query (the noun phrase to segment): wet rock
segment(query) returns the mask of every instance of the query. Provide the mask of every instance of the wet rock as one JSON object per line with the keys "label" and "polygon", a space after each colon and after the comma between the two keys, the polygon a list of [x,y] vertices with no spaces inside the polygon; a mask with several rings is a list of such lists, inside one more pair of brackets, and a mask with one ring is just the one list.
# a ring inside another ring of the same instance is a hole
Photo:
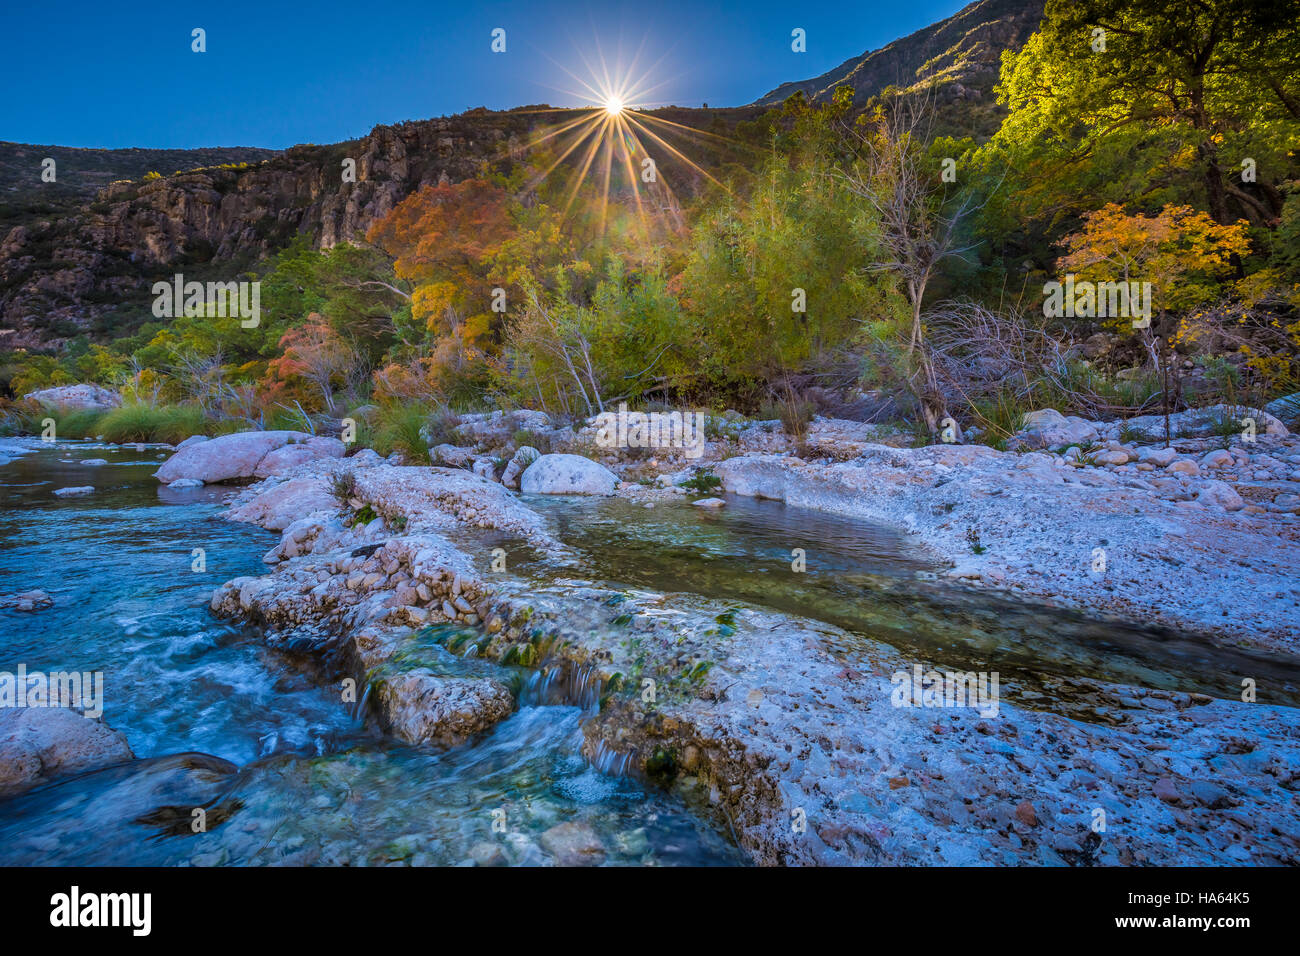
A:
{"label": "wet rock", "polygon": [[62,498],[69,497],[78,497],[93,494],[96,489],[92,486],[76,486],[74,487],[66,487],[58,489],[53,492],[54,496]]}
{"label": "wet rock", "polygon": [[565,822],[550,828],[541,835],[540,842],[543,848],[555,858],[557,864],[561,866],[593,866],[601,864],[605,858],[605,849],[597,834],[589,825],[579,822]]}
{"label": "wet rock", "polygon": [[24,707],[0,710],[0,792],[14,792],[63,775],[133,759],[133,755],[124,735],[105,724],[85,717],[73,710],[60,707]]}
{"label": "wet rock", "polygon": [[188,478],[181,478],[170,483],[169,488],[175,490],[181,490],[189,488],[198,488],[204,486],[204,482],[198,479]]}
{"label": "wet rock", "polygon": [[526,493],[547,494],[613,495],[617,489],[618,478],[604,466],[581,456],[568,454],[549,454],[539,456],[523,473],[520,480],[521,490]]}
{"label": "wet rock", "polygon": [[437,676],[427,669],[417,669],[382,680],[378,688],[377,699],[386,727],[397,736],[410,743],[432,743],[447,747],[455,746],[506,718],[514,710],[514,699],[509,690],[498,682],[488,679],[470,679]]}
{"label": "wet rock", "polygon": [[725,500],[721,498],[711,497],[694,501],[692,504],[697,507],[708,509],[718,509],[724,507],[726,504]]}
{"label": "wet rock", "polygon": [[41,610],[53,606],[53,600],[44,590],[36,589],[34,590],[5,595],[0,595],[0,608],[11,608],[21,611],[30,611]]}
{"label": "wet rock", "polygon": [[496,843],[483,841],[473,845],[470,850],[470,858],[476,866],[485,867],[500,867],[509,865],[508,857],[502,847]]}

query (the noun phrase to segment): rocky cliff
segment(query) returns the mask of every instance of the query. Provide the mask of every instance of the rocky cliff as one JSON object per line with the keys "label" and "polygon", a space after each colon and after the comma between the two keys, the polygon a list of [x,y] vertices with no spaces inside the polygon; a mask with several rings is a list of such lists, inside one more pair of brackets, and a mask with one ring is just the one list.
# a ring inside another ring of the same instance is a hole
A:
{"label": "rocky cliff", "polygon": [[[147,310],[152,282],[181,270],[197,279],[233,279],[302,233],[323,247],[362,237],[371,224],[422,185],[473,177],[484,167],[523,158],[529,141],[541,125],[561,122],[571,115],[525,107],[507,112],[473,110],[458,116],[376,127],[364,138],[325,146],[300,145],[253,164],[211,166],[158,177],[115,181],[100,189],[91,203],[59,209],[53,215],[0,223],[0,349],[57,347],[64,338],[84,333],[106,337],[119,328],[125,315]],[[670,121],[722,131],[758,110],[692,110],[672,108],[655,112]],[[356,182],[344,182],[343,163],[355,160]]]}

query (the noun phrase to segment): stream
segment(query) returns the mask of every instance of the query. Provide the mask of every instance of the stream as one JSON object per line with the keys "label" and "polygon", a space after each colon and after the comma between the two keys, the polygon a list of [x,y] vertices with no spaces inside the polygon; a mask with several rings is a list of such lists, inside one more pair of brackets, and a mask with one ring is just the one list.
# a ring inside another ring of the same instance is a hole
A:
{"label": "stream", "polygon": [[[207,610],[213,588],[233,577],[264,572],[262,558],[276,534],[218,518],[230,488],[168,489],[151,477],[166,451],[89,443],[0,440],[0,593],[42,588],[55,606],[32,614],[0,609],[0,669],[104,671],[106,722],[126,735],[138,761],[76,776],[0,801],[0,863],[7,865],[456,865],[472,860],[542,865],[556,861],[541,836],[559,823],[578,822],[600,837],[604,865],[738,865],[745,855],[683,800],[633,779],[601,773],[581,756],[583,708],[536,690],[530,672],[483,661],[463,662],[432,641],[422,665],[490,674],[518,690],[520,707],[478,740],[446,752],[403,745],[380,734],[302,659],[268,649],[254,631],[217,620]],[[851,664],[873,642],[888,643],[909,659],[954,669],[999,671],[1009,699],[1083,719],[1105,719],[1095,681],[1230,696],[1235,674],[1266,678],[1276,703],[1300,705],[1300,661],[1254,654],[1194,635],[1017,603],[942,583],[899,533],[863,522],[729,496],[727,508],[709,512],[675,500],[647,508],[622,499],[524,498],[578,555],[583,577],[616,586],[662,592],[687,591],[735,605],[760,606],[836,625],[848,635],[827,650]],[[525,579],[550,580],[561,570],[546,554],[531,553],[510,568]],[[207,832],[192,833],[188,807],[208,806]],[[478,559],[497,539],[482,534],[464,545]],[[54,489],[93,484],[93,495],[59,499]],[[806,571],[791,571],[794,548],[805,549]],[[204,568],[194,571],[194,548],[203,548]],[[497,819],[509,820],[507,833],[492,833]]]}

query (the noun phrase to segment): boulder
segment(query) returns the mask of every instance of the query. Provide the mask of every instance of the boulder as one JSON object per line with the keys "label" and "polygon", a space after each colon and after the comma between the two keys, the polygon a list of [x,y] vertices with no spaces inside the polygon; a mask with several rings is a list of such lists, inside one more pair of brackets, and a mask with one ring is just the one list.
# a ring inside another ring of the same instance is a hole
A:
{"label": "boulder", "polygon": [[1143,446],[1137,450],[1137,458],[1139,462],[1161,468],[1168,466],[1178,455],[1174,448],[1151,446]]}
{"label": "boulder", "polygon": [[0,792],[12,792],[30,787],[58,776],[134,759],[124,735],[105,724],[85,717],[73,710],[60,707],[23,707],[0,710]]}
{"label": "boulder", "polygon": [[[1169,415],[1169,429],[1171,438],[1203,438],[1221,434],[1225,424],[1230,422],[1243,431],[1246,427],[1241,423],[1246,419],[1254,419],[1257,434],[1285,438],[1290,433],[1284,424],[1268,412],[1243,406],[1221,404],[1200,409],[1191,409]],[[1165,437],[1165,417],[1161,414],[1152,414],[1104,424],[1099,430],[1103,438],[1118,439],[1122,430],[1128,437],[1147,442],[1163,441]]]}
{"label": "boulder", "polygon": [[724,490],[742,496],[781,501],[786,500],[790,485],[797,480],[792,475],[799,461],[781,456],[761,456],[741,457],[737,456],[719,463],[715,470]]}
{"label": "boulder", "polygon": [[121,396],[114,391],[90,384],[76,384],[42,389],[28,393],[22,398],[36,401],[48,407],[58,410],[93,410],[100,411],[112,409],[121,406]]}
{"label": "boulder", "polygon": [[1300,391],[1274,400],[1265,405],[1263,410],[1287,425],[1300,426]]}
{"label": "boulder", "polygon": [[1230,485],[1220,481],[1206,481],[1200,485],[1197,491],[1196,500],[1202,504],[1211,505],[1217,505],[1227,511],[1237,511],[1244,507],[1244,501]]}
{"label": "boulder", "polygon": [[535,448],[524,444],[518,448],[506,466],[501,479],[502,484],[508,488],[518,488],[520,475],[542,454]]}
{"label": "boulder", "polygon": [[414,744],[431,743],[447,747],[456,746],[475,734],[491,727],[511,714],[514,708],[514,699],[508,688],[496,681],[484,678],[474,679],[439,676],[426,669],[417,669],[382,680],[377,691],[377,700],[386,728],[400,738]]}
{"label": "boulder", "polygon": [[449,467],[466,468],[470,466],[473,460],[473,449],[460,447],[448,443],[444,443],[433,447],[430,451],[430,456],[433,464]]}
{"label": "boulder", "polygon": [[618,484],[618,478],[604,466],[581,456],[569,454],[548,454],[539,456],[523,473],[520,479],[521,490],[526,493],[610,495],[614,494]]}
{"label": "boulder", "polygon": [[337,438],[329,437],[314,437],[305,442],[294,442],[271,451],[258,463],[253,476],[259,478],[281,475],[300,465],[322,458],[341,458],[345,451],[345,444]]}
{"label": "boulder", "polygon": [[724,507],[726,503],[724,499],[713,497],[694,501],[693,506],[708,509],[716,509]]}
{"label": "boulder", "polygon": [[341,457],[343,444],[335,439],[317,439],[306,433],[294,431],[250,431],[221,436],[180,449],[165,462],[154,475],[165,485],[181,478],[197,479],[209,484],[232,480],[259,477],[258,470],[264,459],[273,452],[291,445],[304,445],[308,450],[287,452],[267,464],[274,469],[291,467],[291,463],[325,457]]}
{"label": "boulder", "polygon": [[1080,445],[1097,440],[1099,432],[1095,424],[1079,417],[1064,415],[1053,409],[1044,409],[1025,414],[1022,428],[1008,440],[1006,446],[1008,451],[1024,451]]}
{"label": "boulder", "polygon": [[208,436],[202,435],[193,435],[176,445],[176,450],[180,450],[205,441],[209,440]]}

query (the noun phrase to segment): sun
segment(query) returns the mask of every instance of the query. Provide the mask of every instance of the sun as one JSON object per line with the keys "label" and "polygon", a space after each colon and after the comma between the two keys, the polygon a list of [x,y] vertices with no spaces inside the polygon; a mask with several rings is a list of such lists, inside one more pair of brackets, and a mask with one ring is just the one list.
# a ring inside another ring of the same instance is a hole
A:
{"label": "sun", "polygon": [[612,184],[618,190],[617,180],[626,177],[626,188],[621,190],[624,197],[629,197],[644,236],[650,237],[652,215],[664,210],[673,222],[681,223],[680,203],[658,164],[668,161],[726,190],[722,183],[668,140],[670,136],[697,144],[732,146],[727,138],[654,115],[656,103],[651,95],[667,86],[667,79],[655,83],[651,77],[664,62],[664,57],[647,69],[640,69],[641,49],[626,66],[620,58],[611,64],[604,56],[597,42],[595,64],[578,51],[585,76],[552,59],[552,63],[578,85],[578,89],[552,88],[582,105],[542,108],[536,112],[566,114],[555,123],[546,125],[523,146],[528,150],[553,141],[556,150],[547,167],[533,175],[530,188],[535,188],[571,156],[572,176],[562,210],[567,217],[584,181],[594,181],[598,184],[599,232],[604,234]]}

